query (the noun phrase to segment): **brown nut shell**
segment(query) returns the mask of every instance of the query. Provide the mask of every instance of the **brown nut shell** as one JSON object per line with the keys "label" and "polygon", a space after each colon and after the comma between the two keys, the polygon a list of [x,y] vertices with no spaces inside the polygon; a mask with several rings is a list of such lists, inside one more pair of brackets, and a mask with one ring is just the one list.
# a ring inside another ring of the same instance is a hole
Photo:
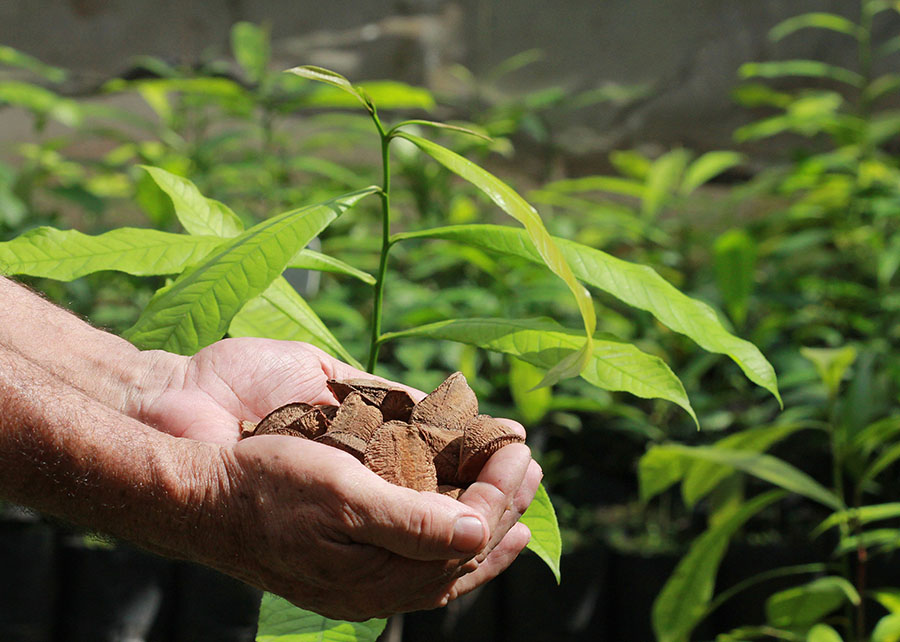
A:
{"label": "brown nut shell", "polygon": [[458,472],[461,449],[464,437],[458,433],[426,424],[413,424],[427,448],[435,467],[439,484],[447,484],[458,485]]}
{"label": "brown nut shell", "polygon": [[422,423],[458,432],[462,432],[467,424],[478,414],[478,403],[475,394],[469,387],[464,376],[460,371],[451,375],[432,392],[416,405],[411,414],[410,423]]}
{"label": "brown nut shell", "polygon": [[368,468],[390,483],[421,491],[436,491],[438,485],[435,467],[424,442],[420,436],[417,428],[401,422],[394,421],[384,424],[375,434],[366,449],[364,463]]}
{"label": "brown nut shell", "polygon": [[477,415],[466,428],[461,450],[458,477],[461,483],[467,484],[475,481],[489,458],[502,447],[512,443],[523,443],[524,439],[505,425],[488,415]]}
{"label": "brown nut shell", "polygon": [[330,431],[314,439],[315,441],[344,451],[356,457],[360,462],[364,461],[365,454],[367,445],[366,441],[356,434],[348,432],[334,431]]}
{"label": "brown nut shell", "polygon": [[368,442],[384,421],[380,410],[366,402],[361,393],[354,391],[346,396],[331,422],[329,432],[343,432],[355,434],[361,438],[364,442]]}
{"label": "brown nut shell", "polygon": [[286,404],[272,411],[262,419],[251,434],[255,436],[259,435],[270,434],[293,435],[307,437],[302,428],[294,425],[305,414],[314,408],[310,404],[299,402]]}

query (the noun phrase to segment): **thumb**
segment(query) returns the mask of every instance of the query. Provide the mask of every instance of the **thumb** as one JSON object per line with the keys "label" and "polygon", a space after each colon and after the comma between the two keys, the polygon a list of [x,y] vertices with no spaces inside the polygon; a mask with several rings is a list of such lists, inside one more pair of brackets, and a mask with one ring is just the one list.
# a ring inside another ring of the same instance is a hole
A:
{"label": "thumb", "polygon": [[394,485],[379,479],[382,483],[373,485],[372,491],[358,497],[354,511],[359,519],[353,537],[355,541],[380,547],[407,558],[419,560],[443,560],[470,557],[483,549],[489,538],[489,529],[485,519],[479,512],[450,498],[433,493],[424,493]]}

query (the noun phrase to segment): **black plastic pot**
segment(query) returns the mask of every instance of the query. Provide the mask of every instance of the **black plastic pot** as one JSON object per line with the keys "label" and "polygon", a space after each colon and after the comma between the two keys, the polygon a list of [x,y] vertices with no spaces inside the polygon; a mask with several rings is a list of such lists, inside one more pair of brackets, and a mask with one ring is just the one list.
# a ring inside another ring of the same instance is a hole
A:
{"label": "black plastic pot", "polygon": [[35,514],[15,506],[5,505],[0,510],[0,567],[2,574],[0,585],[0,639],[21,642],[50,642],[55,639],[53,629],[57,590],[56,570],[57,562],[54,530]]}
{"label": "black plastic pot", "polygon": [[176,590],[174,595],[175,611],[172,639],[176,642],[253,642],[255,639],[262,591],[205,567],[178,561],[175,565]]}
{"label": "black plastic pot", "polygon": [[169,611],[165,599],[171,583],[171,561],[121,544],[105,547],[87,543],[81,535],[66,534],[61,537],[60,548],[62,571],[61,575],[56,639],[71,642],[163,642],[169,639]]}

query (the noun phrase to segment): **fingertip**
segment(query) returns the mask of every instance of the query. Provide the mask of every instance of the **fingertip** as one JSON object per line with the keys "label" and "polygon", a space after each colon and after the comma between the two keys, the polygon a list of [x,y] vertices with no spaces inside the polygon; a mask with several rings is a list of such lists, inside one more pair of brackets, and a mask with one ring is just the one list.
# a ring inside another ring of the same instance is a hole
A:
{"label": "fingertip", "polygon": [[457,551],[461,553],[477,553],[486,545],[489,534],[488,527],[482,519],[473,515],[463,515],[455,520],[451,544],[451,546]]}

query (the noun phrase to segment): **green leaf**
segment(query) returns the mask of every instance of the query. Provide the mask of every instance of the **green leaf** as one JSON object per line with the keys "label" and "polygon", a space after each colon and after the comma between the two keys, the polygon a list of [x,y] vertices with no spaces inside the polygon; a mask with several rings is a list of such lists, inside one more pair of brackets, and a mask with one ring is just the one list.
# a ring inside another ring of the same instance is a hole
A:
{"label": "green leaf", "polygon": [[848,35],[856,39],[864,36],[864,30],[858,25],[846,18],[835,14],[824,12],[812,12],[794,16],[783,21],[771,29],[769,33],[770,39],[776,42],[800,30],[807,28],[813,28],[824,29]]}
{"label": "green leaf", "polygon": [[[424,126],[474,136],[488,142],[494,141],[491,137],[485,134],[466,127],[435,121],[416,119],[411,119],[399,123],[393,126],[387,136],[391,136],[401,128],[407,126]],[[382,104],[379,100],[378,105]]]}
{"label": "green leaf", "polygon": [[189,234],[225,237],[233,237],[243,232],[244,226],[240,218],[225,205],[217,201],[204,197],[193,183],[187,179],[160,168],[145,166],[141,166],[171,199],[179,221]]}
{"label": "green leaf", "polygon": [[556,515],[548,494],[544,486],[540,485],[531,504],[523,515],[521,521],[530,529],[532,536],[527,547],[537,554],[547,565],[553,573],[558,584],[561,578],[560,574],[561,538]]}
{"label": "green leaf", "polygon": [[374,642],[385,628],[386,620],[374,618],[364,622],[348,622],[332,620],[312,612],[304,610],[279,597],[265,592],[260,609],[260,615],[256,642]]}
{"label": "green leaf", "polygon": [[[433,95],[426,89],[392,81],[367,81],[355,85],[354,89],[367,105],[377,105],[379,109],[419,109],[431,112],[436,106]],[[342,88],[323,86],[297,100],[299,105],[312,108],[353,108],[357,106],[358,99],[355,94],[349,94]]]}
{"label": "green leaf", "polygon": [[292,257],[340,214],[365,196],[378,191],[378,187],[369,187],[322,203],[283,213],[260,223],[222,245],[202,263],[182,274],[172,285],[161,290],[154,296],[136,323],[123,336],[143,349],[162,349],[182,354],[190,354],[222,337],[230,325],[232,319],[246,302],[260,294],[280,275]]}
{"label": "green leaf", "polygon": [[729,518],[718,525],[709,529],[692,543],[688,552],[679,563],[653,604],[652,623],[657,642],[687,642],[691,632],[706,614],[709,602],[713,594],[716,574],[731,537],[747,521],[763,509],[784,496],[783,492],[771,491],[751,499]]}
{"label": "green leaf", "polygon": [[61,230],[50,227],[40,227],[31,230],[8,242],[0,243],[0,273],[8,275],[25,275],[50,278],[62,281],[70,281],[95,272],[113,270],[139,276],[176,274],[206,256],[222,243],[222,239],[208,236],[197,237],[139,228],[119,228],[97,236],[90,236],[75,230]]}
{"label": "green leaf", "polygon": [[807,634],[806,642],[843,642],[843,640],[836,630],[830,626],[820,623],[818,623],[811,628]]}
{"label": "green leaf", "polygon": [[877,623],[872,633],[870,642],[900,642],[900,615],[893,613],[882,617]]}
{"label": "green leaf", "polygon": [[830,349],[801,347],[800,351],[801,355],[813,363],[829,395],[833,397],[837,394],[841,381],[857,357],[857,350],[851,346],[845,346],[841,348]]}
{"label": "green leaf", "polygon": [[900,501],[891,503],[877,504],[835,512],[823,521],[813,532],[813,536],[817,536],[835,526],[853,521],[863,525],[878,521],[900,517]]}
{"label": "green leaf", "polygon": [[717,176],[726,171],[743,163],[745,159],[744,155],[731,151],[711,151],[702,155],[690,164],[685,172],[680,190],[683,195],[687,195]]}
{"label": "green leaf", "polygon": [[375,277],[368,273],[358,269],[332,256],[304,248],[297,253],[288,264],[289,268],[313,270],[347,275],[357,279],[369,285],[375,285]]}
{"label": "green leaf", "polygon": [[612,176],[588,176],[578,178],[564,179],[548,183],[543,186],[543,190],[566,193],[599,192],[604,192],[643,199],[646,189],[643,183],[631,179]]}
{"label": "green leaf", "polygon": [[677,444],[666,444],[656,447],[681,454],[692,459],[701,460],[731,467],[757,477],[791,492],[805,496],[836,510],[842,510],[844,506],[838,496],[798,469],[777,458],[767,455],[750,452],[710,447],[694,447]]}
{"label": "green leaf", "polygon": [[36,74],[52,82],[61,82],[65,80],[67,76],[67,72],[63,69],[45,64],[36,58],[8,46],[4,46],[0,45],[0,64],[21,68]]}
{"label": "green leaf", "polygon": [[250,82],[259,83],[264,76],[270,59],[270,48],[269,35],[267,30],[255,24],[241,21],[234,24],[231,30],[231,44],[233,55],[246,74]]}
{"label": "green leaf", "polygon": [[742,325],[745,321],[754,284],[757,253],[757,245],[754,239],[742,229],[732,229],[717,237],[713,247],[714,261],[713,266],[719,291],[731,317],[737,325]]}
{"label": "green leaf", "polygon": [[739,69],[740,78],[762,77],[767,78],[778,78],[795,76],[830,79],[850,85],[857,88],[862,88],[865,84],[865,79],[859,74],[853,71],[814,60],[784,60],[786,61],[745,63]]}
{"label": "green leaf", "polygon": [[369,112],[373,112],[372,104],[351,84],[347,78],[335,72],[320,67],[309,65],[292,68],[285,71],[307,79],[322,82],[337,88],[354,97],[354,99],[362,104]]}
{"label": "green leaf", "polygon": [[410,141],[449,170],[476,186],[504,211],[522,224],[544,264],[565,282],[575,298],[584,323],[586,337],[583,347],[550,368],[540,385],[551,385],[564,378],[576,376],[583,370],[593,353],[592,339],[596,326],[596,317],[589,293],[575,278],[570,267],[550,235],[545,228],[536,210],[508,185],[485,170],[461,156],[435,143],[405,132],[398,132],[397,136]]}
{"label": "green leaf", "polygon": [[[707,351],[728,355],[737,363],[750,380],[768,390],[781,402],[775,373],[771,365],[754,345],[729,333],[720,322],[714,310],[705,304],[686,296],[662,278],[650,267],[631,263],[581,244],[555,237],[556,244],[578,279],[611,294],[629,305],[650,312],[662,323],[674,331],[686,335]],[[542,261],[524,232],[510,227],[491,225],[460,225],[395,235],[392,240],[419,238],[436,238],[450,240],[524,258],[536,262]]]}
{"label": "green leaf", "polygon": [[578,376],[592,356],[594,331],[597,327],[597,319],[591,297],[586,288],[576,281],[571,269],[553,239],[547,231],[536,210],[507,184],[469,160],[436,143],[405,132],[398,132],[396,136],[406,139],[455,174],[471,183],[487,195],[497,206],[522,224],[543,263],[566,284],[574,297],[584,322],[585,340],[581,349],[568,355],[549,369],[542,382],[542,386],[552,385],[562,379]]}
{"label": "green leaf", "polygon": [[900,588],[882,588],[870,590],[868,594],[892,614],[900,614]]}
{"label": "green leaf", "polygon": [[[541,368],[549,368],[568,355],[576,354],[584,336],[579,332],[567,329],[547,318],[522,320],[480,318],[449,320],[382,335],[382,341],[405,337],[424,337],[454,341],[509,354]],[[697,421],[681,382],[660,358],[642,352],[629,343],[604,339],[595,339],[592,343],[593,348],[581,376],[590,383],[606,390],[625,391],[640,397],[666,399],[682,407]]]}
{"label": "green leaf", "polygon": [[[803,423],[789,423],[791,424],[774,425],[745,430],[726,437],[716,442],[713,447],[728,450],[760,453],[768,450],[771,446],[797,431],[808,426]],[[735,471],[732,467],[709,461],[700,460],[692,463],[687,470],[682,486],[682,494],[685,504],[692,507]]]}
{"label": "green leaf", "polygon": [[509,372],[509,389],[520,418],[525,425],[535,425],[544,417],[551,406],[553,393],[550,387],[535,388],[543,378],[543,371],[529,363],[517,358],[511,358]]}
{"label": "green leaf", "polygon": [[655,217],[673,194],[682,178],[690,156],[686,150],[678,149],[669,152],[655,160],[652,164],[647,178],[642,207],[642,213],[648,219]]}
{"label": "green leaf", "polygon": [[228,332],[233,337],[260,337],[273,339],[308,342],[360,369],[361,365],[340,343],[302,297],[284,278],[279,277],[261,294],[245,304],[231,321]]}
{"label": "green leaf", "polygon": [[894,463],[900,458],[900,443],[895,443],[885,449],[865,471],[860,477],[858,483],[859,487],[863,488],[871,481],[887,468]]}
{"label": "green leaf", "polygon": [[689,467],[689,461],[679,453],[659,446],[652,446],[640,459],[638,465],[638,475],[641,501],[645,503],[678,482],[682,480]]}
{"label": "green leaf", "polygon": [[816,579],[804,585],[784,590],[770,596],[766,603],[766,614],[768,622],[773,626],[789,628],[805,628],[810,627],[828,614],[848,601],[855,605],[860,604],[860,597],[855,588],[843,577],[830,576]]}
{"label": "green leaf", "polygon": [[0,106],[7,104],[25,109],[37,114],[52,118],[68,127],[76,127],[83,121],[83,112],[81,107],[76,101],[61,97],[49,90],[39,86],[19,81],[5,81],[0,83]]}

